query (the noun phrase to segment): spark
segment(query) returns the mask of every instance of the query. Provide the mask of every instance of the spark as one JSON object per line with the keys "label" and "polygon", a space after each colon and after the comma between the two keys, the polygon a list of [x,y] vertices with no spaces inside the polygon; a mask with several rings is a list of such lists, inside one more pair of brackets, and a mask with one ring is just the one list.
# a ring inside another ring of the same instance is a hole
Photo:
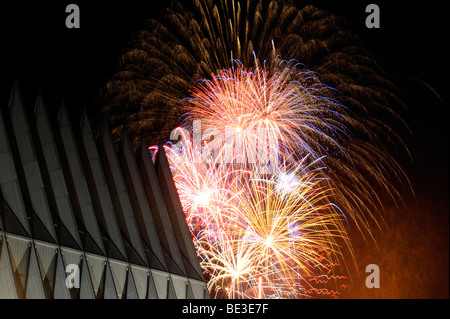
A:
{"label": "spark", "polygon": [[[312,164],[306,165],[304,160],[293,165],[284,164],[277,166],[281,171],[277,174],[263,176],[251,169],[237,168],[227,165],[206,165],[193,160],[194,153],[192,144],[186,144],[184,151],[167,146],[166,151],[173,170],[174,179],[202,266],[209,279],[208,286],[211,293],[220,292],[228,298],[255,298],[259,296],[281,298],[308,297],[298,285],[299,273],[320,276],[325,267],[317,267],[326,263],[334,265],[341,255],[339,241],[346,243],[348,239],[344,227],[342,214],[331,202],[333,194],[320,177],[322,171]],[[324,259],[323,250],[328,253]],[[284,184],[289,186],[288,192]],[[280,192],[280,185],[284,186]]]}
{"label": "spark", "polygon": [[[179,132],[183,139],[166,145],[175,183],[203,268],[209,277],[208,286],[212,295],[222,294],[226,297],[308,297],[312,295],[338,296],[339,292],[331,288],[312,287],[310,278],[332,278],[329,271],[336,266],[341,247],[352,249],[344,228],[350,223],[367,239],[373,239],[372,228],[382,228],[384,206],[403,201],[395,183],[409,183],[408,178],[388,150],[403,147],[408,152],[400,136],[385,123],[386,115],[395,123],[407,128],[398,111],[406,108],[397,95],[398,89],[386,78],[380,66],[364,48],[360,48],[356,37],[337,16],[311,6],[299,8],[289,1],[216,1],[194,0],[187,12],[179,2],[166,9],[160,22],[150,19],[132,42],[132,46],[122,57],[119,70],[108,82],[102,94],[106,101],[102,112],[108,114],[116,141],[120,138],[120,127],[126,122],[135,147],[143,134],[149,140],[167,139],[168,132],[183,119]],[[200,121],[203,127],[198,135],[192,121]],[[201,140],[190,143],[191,136]]]}

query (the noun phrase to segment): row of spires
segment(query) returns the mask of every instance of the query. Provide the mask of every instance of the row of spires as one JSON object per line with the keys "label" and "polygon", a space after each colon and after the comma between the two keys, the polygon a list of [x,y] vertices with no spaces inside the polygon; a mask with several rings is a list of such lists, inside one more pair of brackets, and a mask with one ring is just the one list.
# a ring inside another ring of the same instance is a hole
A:
{"label": "row of spires", "polygon": [[[164,151],[160,149],[153,164],[145,138],[141,138],[141,147],[135,155],[125,125],[117,149],[114,145],[106,119],[97,142],[94,138],[86,110],[82,113],[78,138],[74,134],[69,113],[64,102],[59,110],[57,128],[52,128],[41,92],[37,97],[34,112],[34,123],[28,120],[17,82],[12,89],[8,107],[0,111],[0,178],[1,194],[18,226],[13,228],[16,233],[33,238],[153,268],[159,269],[203,281],[202,273]],[[0,228],[8,230],[7,220],[3,217],[0,221]]]}

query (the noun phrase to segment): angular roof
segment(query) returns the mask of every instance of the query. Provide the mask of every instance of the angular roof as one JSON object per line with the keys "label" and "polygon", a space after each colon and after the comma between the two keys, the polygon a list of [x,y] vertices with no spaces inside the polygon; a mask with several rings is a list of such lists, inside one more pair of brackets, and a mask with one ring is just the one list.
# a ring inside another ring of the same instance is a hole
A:
{"label": "angular roof", "polygon": [[[164,152],[159,152],[157,160],[153,162],[144,138],[138,153],[134,153],[125,127],[118,147],[114,144],[106,121],[99,140],[94,139],[86,111],[82,116],[78,133],[73,131],[70,115],[63,102],[57,118],[52,122],[47,112],[42,94],[37,97],[33,115],[27,113],[16,81],[7,107],[0,110],[0,281],[0,298],[203,298],[207,295],[201,269]],[[75,266],[80,272],[66,275],[67,265]]]}

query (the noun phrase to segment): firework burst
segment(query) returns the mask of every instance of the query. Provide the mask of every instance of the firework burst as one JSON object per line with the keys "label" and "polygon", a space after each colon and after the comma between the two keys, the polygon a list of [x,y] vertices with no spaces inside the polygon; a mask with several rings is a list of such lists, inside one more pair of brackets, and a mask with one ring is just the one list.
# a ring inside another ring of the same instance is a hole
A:
{"label": "firework burst", "polygon": [[[107,102],[102,111],[108,112],[115,136],[126,121],[136,146],[141,133],[154,142],[166,141],[172,128],[181,124],[171,135],[165,150],[172,168],[175,183],[212,295],[227,297],[307,297],[322,295],[338,296],[339,292],[328,288],[318,289],[317,284],[346,277],[332,271],[345,262],[341,257],[343,248],[351,252],[351,243],[346,232],[347,225],[355,226],[365,237],[371,238],[373,227],[381,227],[383,206],[388,199],[396,203],[402,200],[395,183],[408,180],[389,150],[389,146],[404,147],[402,140],[385,122],[385,117],[405,124],[395,110],[404,105],[396,96],[396,88],[382,76],[383,71],[367,51],[359,47],[357,39],[338,17],[310,6],[299,10],[291,3],[248,1],[242,8],[239,1],[219,1],[194,1],[191,12],[187,12],[177,2],[164,12],[166,25],[151,19],[137,36],[133,48],[122,57],[120,70],[108,83],[103,93]],[[160,136],[148,136],[151,131],[161,132]],[[281,56],[295,59],[282,61]]]}
{"label": "firework burst", "polygon": [[[314,158],[323,155],[319,153],[321,145],[337,144],[333,137],[347,133],[344,124],[346,120],[344,114],[345,108],[336,101],[326,97],[322,92],[331,89],[320,83],[313,72],[300,71],[293,62],[281,61],[277,69],[284,70],[270,75],[268,71],[260,68],[246,70],[236,61],[237,66],[220,72],[210,80],[199,81],[192,91],[191,98],[186,99],[187,118],[201,121],[202,125],[220,132],[227,140],[218,149],[217,156],[228,162],[245,163],[255,163],[262,160],[257,158],[257,153],[267,153],[273,161],[278,162],[280,158],[287,159],[297,154],[296,160],[304,154],[313,154]],[[240,152],[231,156],[233,149]],[[291,70],[289,63],[294,66]]]}
{"label": "firework burst", "polygon": [[[262,178],[248,170],[235,170],[217,169],[213,171],[203,171],[199,165],[184,166],[178,164],[174,169],[174,178],[202,265],[208,278],[208,286],[212,295],[233,298],[266,297],[286,298],[311,296],[310,292],[304,287],[307,283],[302,276],[316,278],[326,273],[320,268],[335,263],[340,259],[341,249],[340,244],[349,244],[344,225],[344,216],[331,201],[333,192],[322,185],[323,180],[317,170],[313,170],[300,164],[290,170],[287,166],[277,174],[266,178]],[[167,150],[172,163],[180,162],[179,155]],[[257,296],[255,292],[258,288],[262,291]],[[289,176],[288,184],[285,176]]]}
{"label": "firework burst", "polygon": [[[346,233],[347,216],[365,234],[371,235],[369,220],[378,221],[372,213],[372,205],[378,198],[364,171],[369,172],[379,184],[388,181],[378,164],[372,168],[367,163],[375,161],[380,154],[371,153],[375,147],[355,143],[350,137],[351,132],[348,127],[361,127],[342,104],[327,96],[332,89],[320,83],[314,73],[297,70],[297,63],[290,69],[287,62],[281,61],[284,71],[271,74],[263,69],[245,69],[240,65],[220,72],[210,80],[200,80],[192,90],[192,96],[184,100],[186,112],[185,123],[193,122],[173,131],[170,137],[177,143],[170,143],[165,147],[173,172],[173,176],[199,256],[208,279],[209,291],[214,295],[236,298],[256,296],[281,297],[302,297],[325,293],[336,296],[339,292],[331,290],[318,290],[310,281],[323,282],[325,278],[342,278],[341,274],[330,274],[334,267],[346,262],[340,258],[342,246],[352,254],[351,244]],[[335,175],[331,169],[348,170],[346,177],[359,185],[356,191],[342,183],[342,173]],[[351,170],[353,162],[342,161],[349,156],[346,152],[352,153],[353,160],[359,163],[365,162],[365,169]],[[330,159],[329,148],[335,150]],[[340,142],[346,146],[345,152]]]}
{"label": "firework burst", "polygon": [[[351,247],[345,231],[344,215],[332,201],[334,193],[327,185],[323,172],[322,158],[310,161],[311,155],[305,155],[299,162],[284,161],[282,156],[277,156],[276,173],[264,174],[254,165],[226,163],[217,160],[224,158],[217,156],[211,163],[199,160],[194,144],[190,142],[190,131],[185,128],[177,128],[173,136],[181,136],[179,143],[166,145],[165,150],[172,168],[174,180],[203,268],[208,279],[208,286],[212,295],[231,298],[270,297],[280,298],[307,297],[313,294],[304,286],[310,284],[305,278],[316,278],[330,272],[330,268],[325,272],[326,265],[336,265],[341,256],[341,246]],[[207,142],[202,140],[202,150],[209,150]],[[227,139],[220,148],[225,150]],[[236,135],[241,132],[232,130]],[[233,157],[234,162],[240,157]]]}

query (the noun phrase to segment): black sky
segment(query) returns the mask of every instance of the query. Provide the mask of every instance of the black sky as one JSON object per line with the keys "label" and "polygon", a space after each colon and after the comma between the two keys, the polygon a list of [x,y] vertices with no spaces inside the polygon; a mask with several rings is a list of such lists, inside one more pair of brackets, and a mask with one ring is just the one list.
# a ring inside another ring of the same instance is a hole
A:
{"label": "black sky", "polygon": [[[112,73],[133,32],[138,30],[144,19],[158,14],[163,1],[107,1],[103,0],[89,1],[84,0],[58,1],[13,1],[2,9],[1,28],[3,46],[6,53],[3,76],[10,77],[14,74],[18,74],[22,82],[39,83],[43,88],[52,87],[55,95],[67,95],[72,101],[77,98],[89,100]],[[389,75],[395,77],[400,75],[417,77],[434,87],[441,95],[448,96],[442,80],[448,71],[448,63],[444,63],[447,54],[445,27],[445,8],[441,5],[435,5],[429,1],[423,3],[404,1],[369,1],[354,0],[334,1],[311,1],[295,0],[301,5],[312,3],[320,8],[327,9],[346,18],[365,46],[373,51]],[[70,3],[79,4],[81,15],[81,29],[67,29],[65,25],[65,8]],[[364,8],[370,3],[377,3],[381,11],[381,29],[367,29],[364,22],[367,15]]]}

